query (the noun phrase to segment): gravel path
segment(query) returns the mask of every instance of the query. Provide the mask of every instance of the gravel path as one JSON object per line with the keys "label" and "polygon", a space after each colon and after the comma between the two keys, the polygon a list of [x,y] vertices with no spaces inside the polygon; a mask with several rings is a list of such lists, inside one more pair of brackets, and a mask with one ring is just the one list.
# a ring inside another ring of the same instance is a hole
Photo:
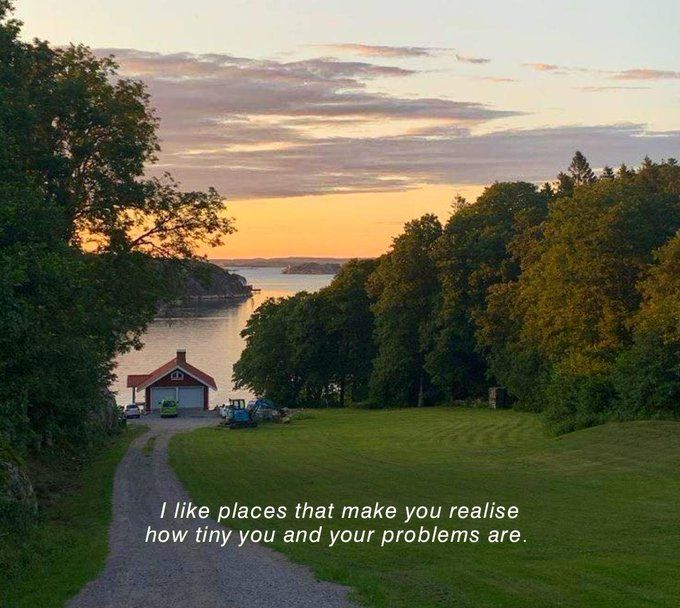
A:
{"label": "gravel path", "polygon": [[[354,606],[347,599],[348,589],[339,585],[317,581],[307,568],[293,564],[284,556],[268,548],[252,543],[241,548],[231,542],[224,547],[196,544],[187,540],[185,544],[148,544],[144,543],[147,527],[172,529],[173,521],[159,518],[162,503],[188,500],[187,494],[168,463],[167,445],[171,435],[192,428],[216,423],[216,418],[196,415],[164,420],[150,415],[141,421],[150,426],[150,431],[133,442],[117,469],[114,484],[114,515],[109,534],[109,555],[104,569],[97,579],[87,584],[69,604],[70,608],[171,608],[182,607],[211,608],[215,607],[252,608],[337,608]],[[199,527],[221,528],[214,521],[201,519],[200,523],[179,522],[174,526],[194,530]],[[142,449],[151,435],[156,438],[152,453],[147,456]]]}

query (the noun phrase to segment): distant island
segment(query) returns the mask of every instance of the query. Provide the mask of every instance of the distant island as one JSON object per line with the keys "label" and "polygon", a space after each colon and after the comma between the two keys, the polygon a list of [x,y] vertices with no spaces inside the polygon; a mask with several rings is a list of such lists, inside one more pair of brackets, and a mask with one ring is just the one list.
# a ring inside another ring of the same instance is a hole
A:
{"label": "distant island", "polygon": [[282,268],[310,263],[319,264],[333,264],[340,266],[348,261],[351,258],[315,257],[301,257],[296,257],[256,258],[214,259],[209,259],[210,262],[223,268],[234,268],[245,267]]}
{"label": "distant island", "polygon": [[282,271],[283,274],[323,275],[334,275],[338,273],[342,265],[339,263],[330,263],[308,262],[306,263],[296,264],[285,267]]}

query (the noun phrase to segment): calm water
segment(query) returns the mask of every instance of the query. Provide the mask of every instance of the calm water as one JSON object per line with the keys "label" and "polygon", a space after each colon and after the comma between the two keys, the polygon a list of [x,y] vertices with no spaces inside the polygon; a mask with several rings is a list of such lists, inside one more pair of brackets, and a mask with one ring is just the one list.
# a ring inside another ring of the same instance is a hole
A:
{"label": "calm water", "polygon": [[247,391],[233,391],[231,376],[233,364],[238,360],[243,347],[243,341],[239,334],[252,313],[265,298],[291,295],[300,291],[315,291],[329,284],[332,279],[331,275],[281,275],[281,268],[240,268],[233,271],[245,277],[250,284],[262,290],[244,303],[212,303],[174,311],[171,316],[154,320],[143,338],[144,348],[119,357],[117,371],[118,380],[112,386],[120,405],[131,401],[131,389],[126,388],[126,378],[128,374],[150,372],[172,358],[178,348],[186,348],[188,362],[214,377],[218,387],[218,392],[210,391],[210,406],[224,402],[229,397],[251,398]]}

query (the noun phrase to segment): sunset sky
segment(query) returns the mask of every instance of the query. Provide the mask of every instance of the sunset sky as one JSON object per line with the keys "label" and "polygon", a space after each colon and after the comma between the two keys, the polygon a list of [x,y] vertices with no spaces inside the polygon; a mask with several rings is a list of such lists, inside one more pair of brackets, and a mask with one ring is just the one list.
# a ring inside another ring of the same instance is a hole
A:
{"label": "sunset sky", "polygon": [[638,1],[506,2],[332,0],[276,1],[170,0],[18,0],[16,13],[25,23],[24,34],[57,43],[84,42],[103,54],[116,54],[123,73],[146,80],[160,116],[163,152],[157,170],[169,170],[188,188],[216,187],[226,196],[239,230],[223,248],[209,252],[210,257],[300,256],[372,256],[383,252],[404,221],[432,210],[446,220],[451,199],[459,193],[473,199],[490,181],[512,179],[546,181],[567,165],[575,149],[583,151],[595,169],[607,164],[637,164],[647,154],[656,160],[680,154],[680,2],[658,0],[651,6]]}

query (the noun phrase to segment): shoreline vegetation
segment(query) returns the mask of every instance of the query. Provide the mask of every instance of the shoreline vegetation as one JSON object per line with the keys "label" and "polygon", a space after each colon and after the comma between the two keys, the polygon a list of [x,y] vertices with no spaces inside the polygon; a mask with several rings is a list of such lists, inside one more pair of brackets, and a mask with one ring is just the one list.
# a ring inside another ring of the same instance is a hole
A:
{"label": "shoreline vegetation", "polygon": [[[178,296],[175,302],[190,301],[206,301],[229,300],[241,301],[251,297],[253,292],[253,286],[249,285],[244,277],[208,261],[196,260],[185,264],[185,269],[178,279],[180,283],[174,291]],[[163,302],[160,304],[164,306],[169,303]]]}
{"label": "shoreline vegetation", "polygon": [[283,274],[322,275],[337,275],[341,268],[341,264],[335,263],[329,263],[307,262],[309,263],[304,263],[287,266],[282,270]]}

